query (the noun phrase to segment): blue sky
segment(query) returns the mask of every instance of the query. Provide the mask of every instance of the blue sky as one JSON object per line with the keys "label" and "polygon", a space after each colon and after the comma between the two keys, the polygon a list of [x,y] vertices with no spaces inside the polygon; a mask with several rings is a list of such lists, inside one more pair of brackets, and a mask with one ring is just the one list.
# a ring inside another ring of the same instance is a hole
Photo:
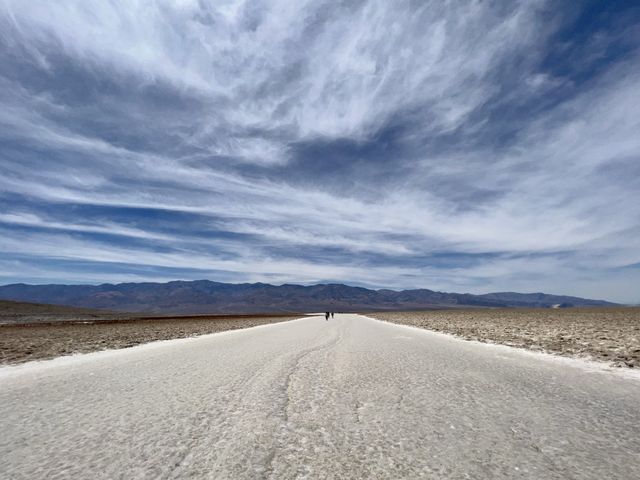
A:
{"label": "blue sky", "polygon": [[423,288],[460,292],[543,291],[640,303],[640,6],[635,2],[606,2],[276,1],[4,1],[0,5],[0,283],[89,283],[209,278],[229,282],[311,283],[333,281],[372,287]]}

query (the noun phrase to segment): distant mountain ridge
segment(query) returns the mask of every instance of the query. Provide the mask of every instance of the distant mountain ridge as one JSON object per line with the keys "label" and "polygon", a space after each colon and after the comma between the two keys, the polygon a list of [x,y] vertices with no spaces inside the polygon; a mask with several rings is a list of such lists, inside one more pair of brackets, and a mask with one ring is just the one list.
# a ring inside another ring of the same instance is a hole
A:
{"label": "distant mountain ridge", "polygon": [[322,284],[307,286],[288,284],[278,286],[261,283],[230,284],[204,280],[190,281],[174,281],[166,283],[131,283],[88,285],[38,285],[16,284],[0,286],[0,299],[132,312],[147,312],[192,314],[201,313],[248,313],[307,312],[331,310],[342,311],[402,310],[456,307],[541,307],[546,308],[554,306],[615,306],[612,302],[538,293],[499,292],[481,295],[440,292],[424,289],[395,291],[386,289],[376,290],[339,284]]}

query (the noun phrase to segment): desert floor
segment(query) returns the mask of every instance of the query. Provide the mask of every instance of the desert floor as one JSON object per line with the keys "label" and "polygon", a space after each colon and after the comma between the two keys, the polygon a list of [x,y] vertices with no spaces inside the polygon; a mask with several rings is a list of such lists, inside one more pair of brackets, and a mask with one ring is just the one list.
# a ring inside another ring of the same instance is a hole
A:
{"label": "desert floor", "polygon": [[46,320],[52,323],[42,325],[32,324],[24,326],[12,325],[0,325],[0,364],[11,364],[50,358],[77,353],[84,353],[101,350],[123,348],[154,341],[188,337],[285,321],[302,317],[298,316],[265,316],[229,317],[165,318],[122,320],[101,320],[73,322],[68,318],[56,323],[51,317]]}
{"label": "desert floor", "polygon": [[370,313],[366,315],[378,319],[455,335],[466,339],[507,345],[569,356],[581,357],[608,362],[615,366],[640,368],[640,308],[583,308],[561,309],[489,309]]}
{"label": "desert floor", "polygon": [[0,367],[0,417],[3,421],[0,442],[0,471],[3,478],[35,480],[57,478],[120,479],[140,478],[247,479],[464,479],[637,480],[640,476],[640,378],[634,371],[535,353],[525,350],[462,340],[453,336],[350,314],[339,314],[327,321],[321,315],[252,328],[11,366]]}

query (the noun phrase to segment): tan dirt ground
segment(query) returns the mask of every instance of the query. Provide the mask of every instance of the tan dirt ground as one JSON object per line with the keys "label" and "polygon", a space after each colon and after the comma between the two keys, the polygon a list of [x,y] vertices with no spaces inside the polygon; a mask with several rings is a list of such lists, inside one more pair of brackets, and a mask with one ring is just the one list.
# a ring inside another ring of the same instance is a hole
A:
{"label": "tan dirt ground", "polygon": [[123,348],[153,341],[187,337],[291,320],[302,317],[298,316],[254,316],[225,318],[215,317],[143,319],[114,322],[97,321],[93,323],[72,323],[64,321],[53,324],[20,326],[12,325],[0,325],[0,364],[12,364],[44,359],[76,353],[84,353],[106,349]]}
{"label": "tan dirt ground", "polygon": [[470,340],[502,344],[568,356],[579,357],[608,362],[615,366],[640,368],[640,307],[623,308],[522,309],[443,310],[439,311],[366,313],[371,317],[399,324],[414,326],[458,336]]}

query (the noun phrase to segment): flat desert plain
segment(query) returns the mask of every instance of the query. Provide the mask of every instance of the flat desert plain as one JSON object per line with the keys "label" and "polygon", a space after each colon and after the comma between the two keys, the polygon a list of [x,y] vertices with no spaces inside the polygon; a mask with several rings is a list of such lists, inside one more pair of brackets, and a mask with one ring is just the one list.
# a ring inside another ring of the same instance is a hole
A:
{"label": "flat desert plain", "polygon": [[619,308],[520,309],[485,309],[368,313],[370,317],[395,323],[412,326],[455,335],[468,340],[495,343],[568,356],[604,361],[615,366],[640,368],[640,306]]}
{"label": "flat desert plain", "polygon": [[0,364],[12,364],[51,358],[78,353],[84,353],[107,349],[124,348],[154,341],[188,337],[297,319],[304,315],[290,316],[229,316],[157,318],[107,320],[95,319],[91,321],[86,320],[75,322],[68,316],[57,323],[53,317],[46,317],[47,324],[32,324],[22,325],[10,324],[0,325]]}

